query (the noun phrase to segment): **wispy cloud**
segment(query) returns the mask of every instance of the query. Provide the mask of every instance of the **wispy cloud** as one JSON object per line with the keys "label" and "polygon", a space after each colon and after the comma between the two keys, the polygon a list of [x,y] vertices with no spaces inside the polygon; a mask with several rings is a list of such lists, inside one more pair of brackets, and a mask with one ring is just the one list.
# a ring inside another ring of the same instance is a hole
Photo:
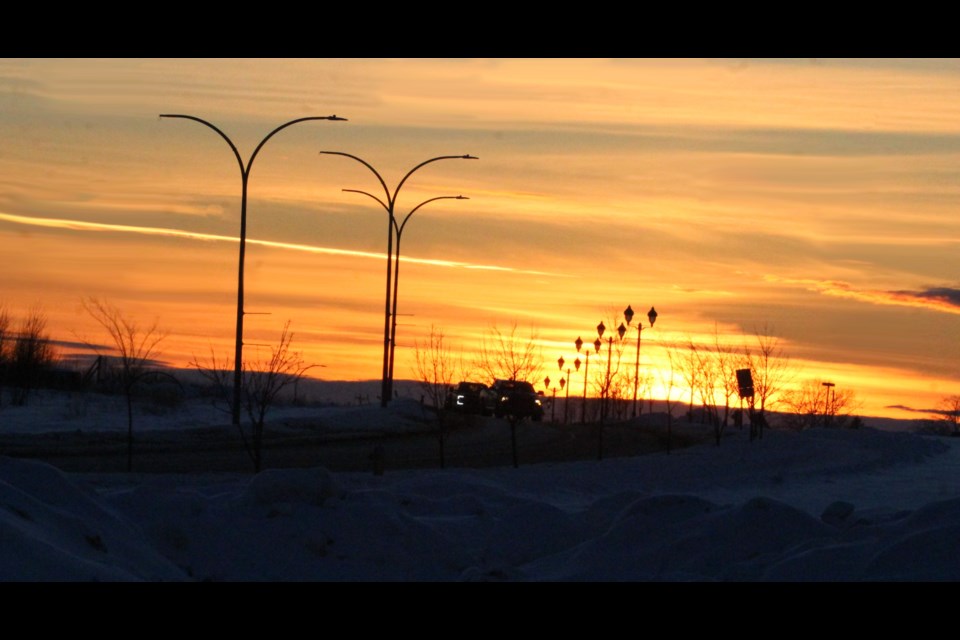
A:
{"label": "wispy cloud", "polygon": [[[39,218],[0,213],[0,221],[23,225],[88,232],[113,232],[183,238],[201,241],[238,242],[238,238],[176,229],[113,224],[53,218]],[[384,259],[386,254],[375,252],[369,252],[247,238],[247,243],[274,248],[322,254],[362,258]],[[464,262],[401,256],[403,262],[453,268],[500,271],[531,275],[561,277],[564,275],[541,271],[519,269],[505,266],[476,264]]]}
{"label": "wispy cloud", "polygon": [[856,300],[872,304],[916,307],[941,312],[960,315],[960,289],[944,287],[933,287],[918,291],[898,290],[880,290],[858,289],[844,281],[787,278],[771,275],[764,276],[765,281],[797,286],[826,295]]}

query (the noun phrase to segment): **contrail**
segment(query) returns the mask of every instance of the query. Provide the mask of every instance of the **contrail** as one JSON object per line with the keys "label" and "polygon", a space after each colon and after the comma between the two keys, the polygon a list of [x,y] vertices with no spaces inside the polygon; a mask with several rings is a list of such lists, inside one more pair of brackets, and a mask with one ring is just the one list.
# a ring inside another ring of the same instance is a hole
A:
{"label": "contrail", "polygon": [[[38,218],[4,213],[0,213],[0,221],[16,224],[90,232],[99,231],[141,234],[183,238],[202,241],[231,242],[238,242],[239,238],[176,229],[100,223],[52,218]],[[380,253],[323,247],[301,244],[247,238],[247,243],[263,246],[319,254],[364,258],[384,259],[387,255]],[[565,277],[561,274],[493,265],[485,265],[454,261],[400,256],[403,262],[415,263],[443,267],[499,271],[542,276]]]}

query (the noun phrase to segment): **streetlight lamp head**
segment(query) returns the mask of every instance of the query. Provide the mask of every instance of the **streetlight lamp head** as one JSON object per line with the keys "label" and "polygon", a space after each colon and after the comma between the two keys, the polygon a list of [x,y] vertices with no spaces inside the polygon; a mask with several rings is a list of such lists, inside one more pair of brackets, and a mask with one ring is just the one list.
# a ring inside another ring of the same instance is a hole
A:
{"label": "streetlight lamp head", "polygon": [[630,305],[629,305],[623,313],[628,325],[630,325],[635,314]]}
{"label": "streetlight lamp head", "polygon": [[562,371],[563,367],[565,362],[563,357],[561,356],[558,360],[559,369]]}
{"label": "streetlight lamp head", "polygon": [[575,342],[575,344],[577,352],[580,352],[583,342],[579,336],[578,337]]}
{"label": "streetlight lamp head", "polygon": [[544,380],[545,388],[549,389],[550,385],[550,379],[548,375]]}
{"label": "streetlight lamp head", "polygon": [[464,155],[460,157],[463,159],[479,159],[478,157],[467,154]]}
{"label": "streetlight lamp head", "polygon": [[561,378],[559,382],[560,388],[562,390],[564,389],[566,382],[567,381],[563,378]]}
{"label": "streetlight lamp head", "polygon": [[626,332],[626,326],[621,322],[617,330],[620,338],[622,340]]}
{"label": "streetlight lamp head", "polygon": [[602,321],[597,325],[597,329],[598,335],[601,339],[606,329],[604,324]]}
{"label": "streetlight lamp head", "polygon": [[345,118],[334,115],[333,115],[325,117],[327,120],[336,121],[347,121],[347,119]]}
{"label": "streetlight lamp head", "polygon": [[601,339],[597,338],[594,343],[596,353],[600,353],[599,352],[602,345]]}
{"label": "streetlight lamp head", "polygon": [[653,326],[658,315],[654,307],[651,307],[647,314],[651,327]]}
{"label": "streetlight lamp head", "polygon": [[574,362],[574,366],[576,371],[580,371],[579,370],[581,363],[581,362],[578,356]]}

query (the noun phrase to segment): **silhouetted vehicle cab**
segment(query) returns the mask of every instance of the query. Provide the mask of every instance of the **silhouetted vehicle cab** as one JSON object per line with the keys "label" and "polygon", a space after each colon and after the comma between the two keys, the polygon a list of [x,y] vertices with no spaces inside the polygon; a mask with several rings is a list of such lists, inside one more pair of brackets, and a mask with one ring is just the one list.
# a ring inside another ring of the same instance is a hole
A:
{"label": "silhouetted vehicle cab", "polygon": [[477,414],[488,416],[494,413],[497,397],[491,389],[482,383],[464,381],[451,388],[446,399],[446,409],[469,414]]}
{"label": "silhouetted vehicle cab", "polygon": [[518,420],[529,418],[535,421],[541,421],[544,414],[541,397],[530,383],[522,381],[501,380],[497,379],[491,388],[496,394],[498,400],[495,411],[496,417],[511,417]]}

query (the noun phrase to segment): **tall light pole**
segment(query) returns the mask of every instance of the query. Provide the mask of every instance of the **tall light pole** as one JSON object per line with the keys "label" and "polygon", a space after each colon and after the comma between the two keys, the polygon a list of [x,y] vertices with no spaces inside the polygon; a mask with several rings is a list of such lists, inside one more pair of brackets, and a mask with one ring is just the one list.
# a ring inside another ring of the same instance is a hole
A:
{"label": "tall light pole", "polygon": [[428,199],[414,207],[404,218],[402,223],[397,227],[395,218],[394,223],[396,235],[392,303],[392,319],[388,373],[391,397],[394,372],[394,355],[396,343],[397,311],[400,253],[400,246],[403,230],[413,214],[421,207],[436,200],[451,199],[465,200],[470,198],[462,195],[455,196],[440,196]]}
{"label": "tall light pole", "polygon": [[[639,367],[640,347],[643,327],[639,321],[637,327],[638,333],[635,366],[634,390],[633,399],[633,408],[632,417],[636,418],[638,414],[637,408],[639,373]],[[630,304],[624,311],[624,316],[629,327],[635,314]],[[649,322],[649,327],[652,328],[658,315],[654,307],[651,307],[647,314]]]}
{"label": "tall light pole", "polygon": [[241,174],[242,185],[241,206],[241,220],[239,250],[238,285],[234,368],[234,385],[232,405],[232,423],[238,426],[240,419],[241,389],[242,383],[242,352],[244,286],[244,270],[246,227],[247,192],[250,170],[254,160],[261,149],[270,138],[283,129],[303,121],[316,120],[347,121],[335,115],[319,117],[314,116],[295,119],[287,122],[275,128],[263,138],[254,150],[246,164],[245,164],[235,144],[221,129],[209,122],[196,116],[180,114],[160,114],[159,118],[176,118],[192,120],[208,127],[221,136],[231,148],[238,162]]}
{"label": "tall light pole", "polygon": [[[391,319],[391,300],[392,296],[391,283],[393,274],[392,265],[394,259],[393,238],[398,233],[397,245],[399,246],[399,232],[401,228],[397,223],[395,213],[396,200],[400,190],[408,178],[420,168],[433,162],[449,159],[479,159],[467,154],[461,155],[438,156],[421,162],[406,173],[392,193],[379,172],[367,161],[355,155],[337,151],[320,151],[321,154],[338,155],[353,159],[367,167],[376,177],[382,186],[386,198],[382,199],[364,191],[346,190],[364,194],[378,202],[388,212],[388,235],[384,324],[384,338],[381,393],[381,407],[386,407],[392,395],[391,346],[392,342]],[[414,208],[404,221],[404,224],[413,212],[429,200]],[[457,196],[444,196],[453,198]]]}

